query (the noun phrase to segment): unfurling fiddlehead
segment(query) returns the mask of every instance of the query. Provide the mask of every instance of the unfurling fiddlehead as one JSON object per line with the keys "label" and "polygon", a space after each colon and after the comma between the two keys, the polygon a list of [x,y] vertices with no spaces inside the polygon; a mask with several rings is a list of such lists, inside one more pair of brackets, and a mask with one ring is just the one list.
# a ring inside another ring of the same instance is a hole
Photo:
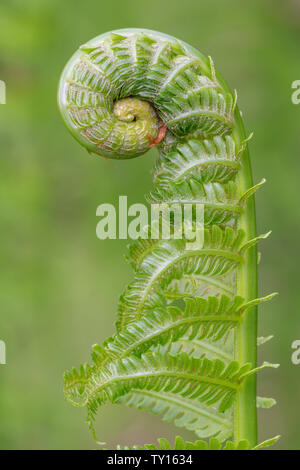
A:
{"label": "unfurling fiddlehead", "polygon": [[[204,205],[204,243],[195,250],[187,249],[187,239],[160,239],[144,238],[131,243],[129,257],[136,275],[120,299],[116,334],[102,344],[93,347],[92,365],[84,365],[65,374],[65,395],[73,404],[87,406],[90,428],[99,406],[106,402],[123,403],[163,415],[163,419],[195,432],[199,438],[211,438],[209,446],[199,440],[193,445],[176,438],[175,448],[220,448],[223,441],[228,440],[225,449],[257,447],[256,404],[273,404],[272,400],[256,399],[256,384],[257,322],[256,304],[273,296],[257,299],[257,241],[265,236],[256,237],[254,193],[261,183],[253,187],[247,144],[240,113],[236,105],[236,97],[215,70],[213,62],[188,45],[169,36],[151,31],[135,30],[120,30],[97,37],[79,49],[65,67],[59,86],[59,108],[66,126],[77,140],[91,152],[110,158],[123,159],[137,157],[156,144],[160,154],[155,169],[155,186],[148,199],[153,203]],[[159,443],[169,448],[166,440]]]}

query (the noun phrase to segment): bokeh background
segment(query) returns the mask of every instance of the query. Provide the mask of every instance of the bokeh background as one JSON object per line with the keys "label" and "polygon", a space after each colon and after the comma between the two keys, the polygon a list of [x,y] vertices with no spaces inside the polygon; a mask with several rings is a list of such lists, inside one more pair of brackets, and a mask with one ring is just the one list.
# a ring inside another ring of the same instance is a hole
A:
{"label": "bokeh background", "polygon": [[[1,222],[0,317],[0,338],[7,344],[7,366],[0,366],[0,448],[5,449],[83,449],[96,448],[84,422],[85,412],[66,403],[63,396],[62,375],[64,370],[89,359],[90,346],[113,333],[119,295],[131,277],[131,270],[124,260],[126,241],[99,241],[96,237],[96,207],[103,202],[117,203],[118,195],[128,195],[129,203],[142,202],[145,194],[151,187],[151,170],[155,156],[155,149],[142,158],[126,162],[111,163],[95,156],[91,157],[67,133],[57,112],[56,89],[61,70],[78,45],[103,32],[122,27],[142,27],[165,32],[182,39],[214,58],[217,67],[232,87],[239,91],[239,104],[243,112],[247,130],[256,133],[250,145],[255,182],[266,176],[267,183],[257,196],[258,231],[273,229],[272,237],[261,245],[263,254],[260,266],[260,294],[279,291],[281,295],[260,310],[259,332],[263,335],[275,334],[275,338],[260,349],[260,359],[281,363],[280,369],[263,371],[259,376],[259,395],[274,396],[278,401],[277,407],[259,413],[259,440],[282,434],[277,448],[300,449],[300,368],[291,363],[291,342],[300,337],[299,282],[299,137],[300,107],[291,103],[291,82],[300,78],[300,0],[186,0],[109,0],[0,0],[0,78],[7,83],[7,104],[0,106],[0,218]],[[153,442],[160,435],[173,439],[176,430],[158,417],[111,404],[102,409],[97,422],[98,434],[111,448],[117,444]],[[192,434],[179,432],[189,439]]]}

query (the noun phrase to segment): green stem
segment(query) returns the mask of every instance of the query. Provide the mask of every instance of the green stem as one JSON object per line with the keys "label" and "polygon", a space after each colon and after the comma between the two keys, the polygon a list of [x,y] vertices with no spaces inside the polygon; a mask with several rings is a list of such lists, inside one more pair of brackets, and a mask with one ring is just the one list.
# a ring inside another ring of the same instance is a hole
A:
{"label": "green stem", "polygon": [[[250,443],[251,447],[257,445],[257,433],[256,384],[256,373],[246,379],[236,401],[234,412],[234,437],[235,443],[246,438]],[[257,365],[257,307],[253,307],[247,312],[242,321],[236,328],[235,341],[235,359],[241,364],[250,362],[254,369]],[[238,295],[241,295],[247,301],[257,297],[257,249],[254,245],[247,253],[245,262],[240,266],[238,274]],[[241,216],[239,222],[239,227],[245,231],[248,239],[256,236],[255,200],[253,195],[246,203],[245,211]],[[251,168],[248,150],[246,148],[242,158],[242,168],[239,173],[238,178],[238,182],[241,193],[253,185]],[[244,129],[238,108],[236,111],[236,138],[245,138]]]}

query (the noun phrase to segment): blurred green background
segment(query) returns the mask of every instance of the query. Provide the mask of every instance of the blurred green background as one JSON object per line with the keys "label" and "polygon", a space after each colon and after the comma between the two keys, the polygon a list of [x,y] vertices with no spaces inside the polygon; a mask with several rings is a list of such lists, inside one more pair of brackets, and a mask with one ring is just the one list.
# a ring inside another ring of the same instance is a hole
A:
{"label": "blurred green background", "polygon": [[[217,67],[232,87],[239,91],[239,104],[243,112],[247,130],[256,133],[250,145],[255,182],[266,176],[268,182],[256,197],[259,232],[273,229],[272,237],[261,245],[263,255],[260,265],[260,294],[279,291],[281,295],[261,309],[259,331],[262,335],[275,334],[275,339],[260,349],[260,359],[281,363],[280,369],[263,371],[259,377],[259,395],[274,396],[278,401],[277,407],[259,413],[259,440],[282,434],[277,448],[300,449],[300,368],[291,363],[291,342],[300,338],[298,247],[300,229],[299,212],[299,129],[300,107],[291,103],[291,82],[299,78],[300,2],[296,0],[186,0],[182,2],[171,0],[112,0],[108,2],[97,0],[0,0],[0,78],[7,83],[7,104],[0,107],[0,147],[1,155],[0,212],[1,216],[0,337],[7,344],[7,366],[0,366],[0,448],[5,449],[96,448],[84,422],[85,411],[71,406],[64,401],[61,376],[64,370],[89,359],[90,346],[113,333],[119,295],[133,274],[123,258],[127,241],[99,241],[96,237],[96,207],[103,202],[116,203],[119,195],[128,195],[130,204],[143,201],[144,194],[151,188],[151,170],[155,156],[155,149],[142,158],[126,162],[111,163],[95,156],[89,156],[66,131],[59,117],[56,104],[56,89],[60,73],[66,62],[80,44],[103,32],[122,27],[143,27],[168,33],[184,40],[214,58]],[[175,429],[150,414],[112,405],[102,409],[97,422],[98,436],[112,447],[117,444],[153,442],[160,435],[173,438]]]}

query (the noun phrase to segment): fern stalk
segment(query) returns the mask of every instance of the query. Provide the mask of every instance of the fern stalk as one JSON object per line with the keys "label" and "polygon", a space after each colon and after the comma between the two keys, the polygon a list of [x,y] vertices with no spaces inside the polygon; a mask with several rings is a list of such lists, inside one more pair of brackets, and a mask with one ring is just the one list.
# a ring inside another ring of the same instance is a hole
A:
{"label": "fern stalk", "polygon": [[[246,379],[243,389],[237,398],[234,410],[234,436],[235,442],[245,439],[249,441],[252,447],[257,445],[257,424],[256,401],[257,392],[256,379],[256,373]],[[255,367],[257,367],[257,306],[253,306],[248,312],[243,322],[237,326],[236,330],[235,347],[235,357],[240,363],[249,362]],[[239,269],[238,280],[238,293],[244,298],[248,300],[257,297],[257,247],[255,245],[247,251],[245,263]],[[256,237],[256,221],[255,202],[254,198],[250,198],[246,205],[244,214],[241,215],[240,222],[240,226],[247,234],[250,239]],[[238,183],[242,193],[248,188],[253,186],[251,167],[248,149],[245,149],[243,156],[243,166],[238,177]],[[244,131],[242,121],[238,109],[235,116],[240,135],[244,136]]]}
{"label": "fern stalk", "polygon": [[[174,449],[257,449],[273,443],[276,439],[257,445],[257,428],[256,405],[273,406],[274,400],[256,397],[256,371],[274,365],[267,363],[257,368],[257,304],[272,297],[257,298],[257,242],[269,234],[256,237],[255,204],[253,194],[265,181],[253,186],[247,141],[240,112],[236,105],[236,97],[215,69],[213,61],[185,43],[164,34],[146,30],[128,29],[104,34],[81,46],[64,69],[60,82],[58,99],[61,115],[69,131],[88,151],[108,158],[127,159],[142,155],[151,147],[158,146],[159,156],[154,173],[155,188],[147,198],[150,203],[180,206],[188,202],[194,209],[199,202],[204,208],[204,241],[202,247],[191,251],[186,238],[165,240],[161,237],[151,237],[153,229],[145,226],[145,236],[131,244],[128,257],[135,271],[134,278],[121,296],[115,334],[101,344],[93,346],[92,363],[65,373],[65,395],[74,405],[87,407],[89,427],[94,431],[93,422],[98,408],[107,402],[122,403],[162,415],[163,419],[195,432],[198,437],[210,438],[209,445],[200,440],[192,444],[176,438]],[[160,446],[169,450],[170,444],[161,438]],[[172,233],[179,229],[174,215]],[[191,224],[197,224],[194,211]]]}

